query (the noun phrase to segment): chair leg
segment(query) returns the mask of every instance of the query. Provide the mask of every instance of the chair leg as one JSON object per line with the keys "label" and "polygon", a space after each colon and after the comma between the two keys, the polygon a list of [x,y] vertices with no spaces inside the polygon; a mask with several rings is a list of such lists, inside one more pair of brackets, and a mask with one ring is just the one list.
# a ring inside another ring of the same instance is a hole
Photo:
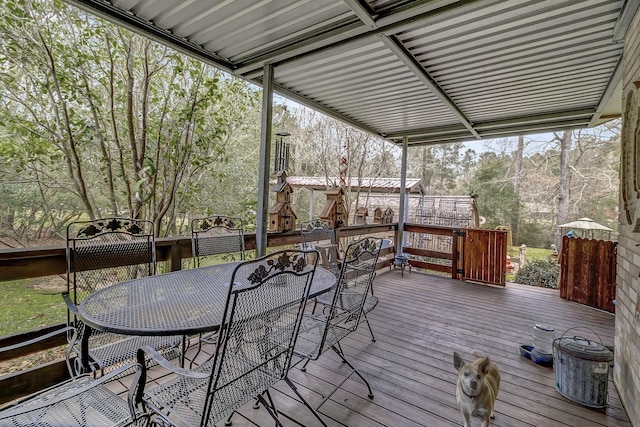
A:
{"label": "chair leg", "polygon": [[[189,369],[192,369],[194,363],[196,359],[199,355],[202,349],[202,334],[201,332],[198,336],[198,341],[197,350],[195,354],[192,358],[190,362]],[[183,353],[184,354],[186,354],[186,347]]]}
{"label": "chair leg", "polygon": [[366,323],[370,333],[372,342],[376,342],[376,340],[370,324],[367,317],[366,313],[363,312],[364,320]]}
{"label": "chair leg", "polygon": [[277,427],[284,427],[280,421],[277,415],[277,411],[274,404],[272,399],[268,390],[264,392],[268,396],[268,401],[264,398],[262,394],[258,395],[257,399],[263,406],[274,420]]}
{"label": "chair leg", "polygon": [[374,395],[371,388],[369,383],[356,368],[349,362],[348,361],[345,357],[341,349],[340,349],[334,345],[334,346],[331,347],[338,356],[342,359],[343,363],[345,363],[351,368],[353,372],[351,373],[356,373],[362,380],[366,385],[368,389],[368,397],[372,399]]}
{"label": "chair leg", "polygon": [[288,385],[301,401],[309,410],[319,421],[324,427],[328,427],[328,426],[318,413],[302,396],[297,389],[297,388],[289,378],[285,375],[284,381]]}

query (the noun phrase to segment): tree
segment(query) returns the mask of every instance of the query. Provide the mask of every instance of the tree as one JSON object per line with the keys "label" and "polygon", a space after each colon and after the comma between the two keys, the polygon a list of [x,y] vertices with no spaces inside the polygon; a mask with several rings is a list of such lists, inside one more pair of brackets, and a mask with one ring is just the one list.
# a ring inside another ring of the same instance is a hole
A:
{"label": "tree", "polygon": [[[227,178],[226,165],[232,157],[230,148],[235,143],[247,144],[246,135],[257,128],[258,94],[250,86],[198,61],[81,12],[59,1],[20,4],[5,2],[0,25],[4,42],[0,50],[3,71],[0,75],[2,96],[0,118],[8,140],[25,145],[25,150],[12,150],[13,164],[21,167],[20,174],[40,201],[31,205],[38,217],[58,231],[72,218],[123,215],[154,220],[158,234],[165,235],[183,225],[184,218],[203,211],[202,205],[189,204],[189,200],[197,200],[216,184]],[[247,183],[246,175],[240,182],[255,187],[256,183]],[[28,212],[19,212],[19,218],[29,217]]]}
{"label": "tree", "polygon": [[[316,176],[324,176],[327,186],[340,185],[341,168],[346,166],[343,175],[345,182],[346,203],[348,211],[353,212],[362,204],[366,206],[370,189],[363,188],[363,178],[373,178],[382,177],[397,176],[399,172],[396,164],[397,160],[394,153],[397,149],[384,141],[329,117],[305,108],[300,108],[294,114],[299,125],[290,132],[296,160],[292,170],[293,174]],[[345,166],[340,163],[343,157],[346,162]]]}
{"label": "tree", "polygon": [[[558,190],[558,198],[556,220],[556,225],[566,223],[569,217],[570,189],[572,172],[569,166],[569,162],[572,140],[572,134],[571,130],[564,130],[562,134],[554,133],[554,139],[558,141],[560,153],[560,164],[559,173],[560,171]],[[561,238],[560,229],[557,228],[555,240],[555,244],[559,248],[561,244]]]}
{"label": "tree", "polygon": [[481,155],[477,168],[467,186],[468,193],[478,195],[479,213],[487,219],[485,227],[492,228],[501,225],[509,225],[512,229],[514,222],[518,219],[517,213],[520,208],[520,202],[514,190],[513,181],[508,168],[512,160],[509,155],[486,152]]}

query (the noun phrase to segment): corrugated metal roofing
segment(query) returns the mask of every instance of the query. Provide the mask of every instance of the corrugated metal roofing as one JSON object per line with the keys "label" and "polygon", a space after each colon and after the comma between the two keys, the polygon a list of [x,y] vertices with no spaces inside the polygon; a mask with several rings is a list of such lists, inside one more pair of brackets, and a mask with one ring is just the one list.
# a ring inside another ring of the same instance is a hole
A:
{"label": "corrugated metal roofing", "polygon": [[[354,191],[359,186],[361,189],[379,193],[400,193],[401,183],[400,179],[392,178],[379,178],[381,177],[371,178],[366,177],[359,180],[355,179],[351,180],[351,186],[347,181],[347,187],[351,187]],[[328,184],[325,178],[320,177],[298,176],[289,176],[286,181],[294,188],[298,188],[302,187],[317,190],[323,191],[327,190],[332,182]],[[425,192],[420,179],[411,179],[406,179],[405,188],[407,192]]]}
{"label": "corrugated metal roofing", "polygon": [[260,84],[264,64],[273,64],[277,93],[387,139],[399,142],[406,135],[412,145],[498,137],[568,128],[592,126],[621,114],[620,86],[622,42],[629,16],[636,12],[639,0],[485,0],[465,1],[443,0],[421,1],[391,0],[191,0],[176,2],[169,0],[66,0],[85,9],[186,52],[245,79]]}

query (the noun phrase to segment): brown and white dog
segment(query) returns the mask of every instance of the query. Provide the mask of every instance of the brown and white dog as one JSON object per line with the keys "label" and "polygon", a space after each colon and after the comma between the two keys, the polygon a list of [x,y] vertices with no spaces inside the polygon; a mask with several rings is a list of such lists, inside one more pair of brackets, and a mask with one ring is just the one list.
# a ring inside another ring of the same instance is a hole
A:
{"label": "brown and white dog", "polygon": [[488,427],[490,422],[490,418],[494,418],[494,405],[498,392],[500,380],[500,375],[496,366],[490,361],[488,357],[480,357],[471,363],[466,363],[458,353],[454,351],[454,366],[458,372],[456,396],[464,421],[464,427],[471,427],[471,416],[481,417],[481,427]]}

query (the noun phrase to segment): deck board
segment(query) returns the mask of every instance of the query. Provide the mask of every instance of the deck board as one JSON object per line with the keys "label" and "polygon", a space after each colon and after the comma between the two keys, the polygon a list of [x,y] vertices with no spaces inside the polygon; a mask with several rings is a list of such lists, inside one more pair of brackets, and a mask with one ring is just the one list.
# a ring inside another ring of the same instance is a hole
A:
{"label": "deck board", "polygon": [[[455,398],[456,373],[453,364],[453,351],[459,351],[467,361],[472,359],[471,350],[489,355],[501,370],[501,384],[495,408],[496,417],[491,425],[498,427],[530,426],[631,427],[612,381],[609,381],[608,407],[604,410],[589,409],[563,397],[555,390],[553,369],[540,366],[520,356],[519,345],[530,343],[534,323],[542,323],[553,326],[558,336],[565,332],[601,340],[605,345],[613,346],[614,315],[561,299],[558,291],[509,283],[503,288],[463,282],[413,271],[402,276],[398,270],[379,272],[374,283],[374,292],[381,302],[368,316],[377,340],[373,343],[365,325],[343,340],[342,348],[349,359],[371,383],[375,397],[368,399],[365,385],[354,375],[319,409],[330,427],[387,426],[460,426],[462,419]],[[343,380],[347,367],[330,351],[309,364],[306,372],[301,372],[298,365],[291,370],[290,376],[303,396],[313,404],[320,403],[322,396]],[[282,417],[285,426],[315,426],[320,425],[296,399],[292,391],[282,382],[273,387],[272,395],[280,411],[300,423]],[[234,426],[274,425],[262,409],[256,411],[248,404],[234,418]]]}

